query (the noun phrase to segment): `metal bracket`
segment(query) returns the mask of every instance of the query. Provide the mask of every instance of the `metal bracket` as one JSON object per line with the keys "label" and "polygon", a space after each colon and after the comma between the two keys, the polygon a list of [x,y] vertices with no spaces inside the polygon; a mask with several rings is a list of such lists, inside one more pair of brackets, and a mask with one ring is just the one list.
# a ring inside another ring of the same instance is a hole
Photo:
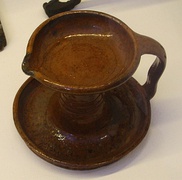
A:
{"label": "metal bracket", "polygon": [[3,30],[3,27],[0,20],[0,51],[2,51],[7,44],[6,38]]}
{"label": "metal bracket", "polygon": [[80,0],[70,0],[66,2],[61,2],[58,0],[52,0],[47,3],[45,3],[44,2],[43,7],[45,11],[48,16],[49,17],[50,17],[56,14],[63,12],[68,11],[72,9],[78,4],[82,1]]}

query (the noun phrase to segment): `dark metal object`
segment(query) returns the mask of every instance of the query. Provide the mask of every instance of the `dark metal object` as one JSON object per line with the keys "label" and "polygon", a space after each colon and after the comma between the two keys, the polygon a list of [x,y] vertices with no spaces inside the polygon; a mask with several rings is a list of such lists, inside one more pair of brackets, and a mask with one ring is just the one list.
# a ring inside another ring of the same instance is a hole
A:
{"label": "dark metal object", "polygon": [[63,12],[68,11],[74,8],[75,6],[81,2],[81,0],[70,0],[66,2],[61,2],[58,0],[52,0],[47,3],[45,3],[44,2],[43,7],[47,15],[50,17],[56,14]]}
{"label": "dark metal object", "polygon": [[1,22],[0,20],[0,51],[2,51],[7,44],[7,43],[3,29]]}

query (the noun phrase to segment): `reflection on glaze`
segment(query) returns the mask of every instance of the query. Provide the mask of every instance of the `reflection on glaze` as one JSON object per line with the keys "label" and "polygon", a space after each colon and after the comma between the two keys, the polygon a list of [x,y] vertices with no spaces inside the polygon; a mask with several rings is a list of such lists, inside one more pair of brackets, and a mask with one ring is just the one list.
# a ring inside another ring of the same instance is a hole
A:
{"label": "reflection on glaze", "polygon": [[102,137],[99,139],[102,140],[108,137],[108,135],[106,135]]}
{"label": "reflection on glaze", "polygon": [[66,137],[60,133],[60,129],[59,131],[58,129],[56,133],[53,132],[55,137],[59,138],[58,139],[58,141],[62,141],[66,139]]}
{"label": "reflection on glaze", "polygon": [[[47,83],[48,84],[52,83],[50,84],[52,84],[56,87],[60,87],[62,85],[59,83],[55,83],[57,82],[51,81],[49,80],[44,78],[43,81]],[[64,86],[64,88],[65,90],[70,91],[71,89],[71,88]]]}
{"label": "reflection on glaze", "polygon": [[72,34],[74,35],[69,35],[65,37],[65,39],[75,37],[89,37],[87,36],[96,37],[109,37],[107,38],[114,36],[111,34]]}

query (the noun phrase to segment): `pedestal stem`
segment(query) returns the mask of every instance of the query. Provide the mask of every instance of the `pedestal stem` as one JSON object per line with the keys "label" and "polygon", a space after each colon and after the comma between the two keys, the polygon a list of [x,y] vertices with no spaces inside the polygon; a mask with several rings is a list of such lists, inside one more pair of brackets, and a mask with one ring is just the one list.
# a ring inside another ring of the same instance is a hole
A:
{"label": "pedestal stem", "polygon": [[97,130],[102,127],[106,124],[108,120],[106,120],[110,117],[109,112],[109,108],[105,98],[104,99],[104,94],[83,95],[79,95],[61,94],[60,101],[59,100],[60,105],[61,115],[61,124],[68,129],[73,131],[82,132],[88,132]]}

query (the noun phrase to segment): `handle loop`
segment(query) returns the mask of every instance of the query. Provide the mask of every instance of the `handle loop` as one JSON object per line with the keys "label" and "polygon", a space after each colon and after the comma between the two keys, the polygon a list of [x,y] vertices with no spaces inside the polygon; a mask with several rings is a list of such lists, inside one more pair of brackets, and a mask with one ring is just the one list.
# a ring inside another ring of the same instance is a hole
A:
{"label": "handle loop", "polygon": [[151,99],[153,98],[156,92],[157,86],[158,81],[162,74],[165,68],[166,64],[166,54],[164,48],[155,40],[151,38],[137,34],[137,38],[139,50],[141,56],[145,54],[151,54],[157,56],[154,62],[151,66],[148,72],[148,76],[146,81],[143,86],[148,98]]}

